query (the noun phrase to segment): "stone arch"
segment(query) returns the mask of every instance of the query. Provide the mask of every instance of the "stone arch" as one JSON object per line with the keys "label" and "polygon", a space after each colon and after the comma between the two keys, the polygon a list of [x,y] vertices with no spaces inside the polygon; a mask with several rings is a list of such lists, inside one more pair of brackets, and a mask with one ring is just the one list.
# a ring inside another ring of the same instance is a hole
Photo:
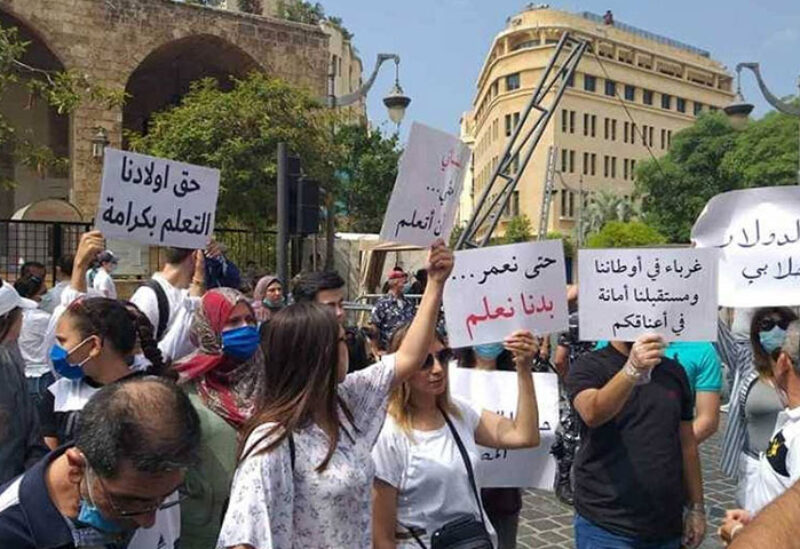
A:
{"label": "stone arch", "polygon": [[168,42],[151,51],[130,75],[125,89],[129,96],[123,109],[123,128],[145,133],[151,114],[178,103],[181,97],[187,93],[191,82],[207,77],[212,77],[218,80],[222,89],[230,89],[233,85],[230,76],[241,77],[255,70],[261,70],[259,63],[249,54],[237,46],[217,36],[206,34],[198,34]]}
{"label": "stone arch", "polygon": [[[70,157],[70,116],[59,113],[42,99],[33,97],[23,84],[11,84],[6,90],[0,102],[0,113],[29,140],[36,145],[49,147],[57,156],[66,158]],[[34,170],[15,161],[9,148],[0,146],[0,178],[15,181],[15,189],[0,190],[0,218],[9,217],[16,210],[30,203],[45,199],[66,199],[69,192],[69,174]],[[20,40],[30,43],[20,61],[30,66],[47,71],[63,71],[67,68],[56,50],[52,48],[46,35],[27,21],[4,7],[0,9],[0,27],[17,27]]]}

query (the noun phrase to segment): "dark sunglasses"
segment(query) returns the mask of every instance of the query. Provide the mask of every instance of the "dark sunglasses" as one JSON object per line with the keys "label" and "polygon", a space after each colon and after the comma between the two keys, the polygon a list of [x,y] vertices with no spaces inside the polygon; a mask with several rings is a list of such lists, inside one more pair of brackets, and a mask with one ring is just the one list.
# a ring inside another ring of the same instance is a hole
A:
{"label": "dark sunglasses", "polygon": [[791,322],[786,319],[778,319],[771,317],[762,318],[759,324],[759,332],[767,332],[772,330],[776,326],[780,327],[782,330],[786,330]]}
{"label": "dark sunglasses", "polygon": [[432,368],[434,364],[434,359],[440,363],[441,365],[446,366],[452,359],[454,355],[452,349],[446,348],[434,353],[428,354],[422,366],[423,371],[424,370]]}

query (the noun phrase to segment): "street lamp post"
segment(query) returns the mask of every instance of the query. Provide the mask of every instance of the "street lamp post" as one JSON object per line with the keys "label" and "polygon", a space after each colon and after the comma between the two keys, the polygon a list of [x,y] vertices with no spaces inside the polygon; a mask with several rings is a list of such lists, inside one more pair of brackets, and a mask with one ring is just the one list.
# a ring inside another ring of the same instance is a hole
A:
{"label": "street lamp post", "polygon": [[[796,105],[778,99],[766,86],[761,76],[760,71],[759,64],[754,62],[748,62],[744,63],[739,63],[736,68],[737,74],[737,81],[740,80],[742,68],[750,69],[754,74],[757,80],[758,86],[767,102],[780,112],[800,118],[800,104]],[[753,106],[745,102],[741,94],[741,90],[740,85],[737,85],[737,98],[732,104],[724,108],[725,113],[734,121],[737,117],[741,117],[745,109],[744,118],[752,111]],[[800,184],[800,149],[798,152],[798,184]],[[800,76],[798,79],[798,87],[800,90]]]}
{"label": "street lamp post", "polygon": [[[384,104],[387,108],[389,118],[395,123],[398,128],[404,117],[406,109],[412,100],[404,94],[399,82],[399,69],[400,57],[396,54],[378,54],[376,64],[372,73],[366,82],[354,92],[340,97],[335,96],[335,87],[336,67],[332,59],[331,69],[328,75],[329,79],[329,93],[323,102],[331,109],[352,105],[358,101],[364,99],[374,83],[380,68],[385,61],[394,60],[396,72],[394,86],[383,100]],[[333,270],[334,226],[333,212],[334,202],[332,194],[326,194],[326,247],[325,270]],[[335,136],[335,127],[331,126],[331,133]]]}

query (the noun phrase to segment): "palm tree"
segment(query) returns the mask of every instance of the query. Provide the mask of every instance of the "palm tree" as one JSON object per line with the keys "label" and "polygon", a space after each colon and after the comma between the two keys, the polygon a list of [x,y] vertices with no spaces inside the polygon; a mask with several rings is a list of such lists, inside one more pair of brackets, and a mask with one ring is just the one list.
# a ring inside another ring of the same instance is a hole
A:
{"label": "palm tree", "polygon": [[622,196],[606,190],[602,190],[593,194],[582,215],[580,230],[584,238],[590,234],[600,231],[604,225],[610,221],[619,221],[626,222],[638,219],[640,215],[640,205],[628,197]]}

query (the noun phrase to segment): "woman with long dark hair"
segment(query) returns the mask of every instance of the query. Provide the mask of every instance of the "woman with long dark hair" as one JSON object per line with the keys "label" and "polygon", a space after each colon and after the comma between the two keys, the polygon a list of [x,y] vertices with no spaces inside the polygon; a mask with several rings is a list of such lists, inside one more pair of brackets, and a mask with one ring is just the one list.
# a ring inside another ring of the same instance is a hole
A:
{"label": "woman with long dark hair", "polygon": [[385,355],[378,363],[348,375],[348,355],[343,329],[329,309],[313,303],[300,303],[289,306],[272,317],[262,340],[266,361],[265,377],[257,403],[257,410],[247,429],[225,519],[217,546],[221,548],[313,548],[320,547],[371,548],[371,489],[374,471],[370,454],[384,419],[390,390],[410,377],[422,367],[433,339],[445,281],[453,268],[453,255],[440,240],[431,249],[428,259],[429,282],[415,318],[403,343],[394,355]]}

